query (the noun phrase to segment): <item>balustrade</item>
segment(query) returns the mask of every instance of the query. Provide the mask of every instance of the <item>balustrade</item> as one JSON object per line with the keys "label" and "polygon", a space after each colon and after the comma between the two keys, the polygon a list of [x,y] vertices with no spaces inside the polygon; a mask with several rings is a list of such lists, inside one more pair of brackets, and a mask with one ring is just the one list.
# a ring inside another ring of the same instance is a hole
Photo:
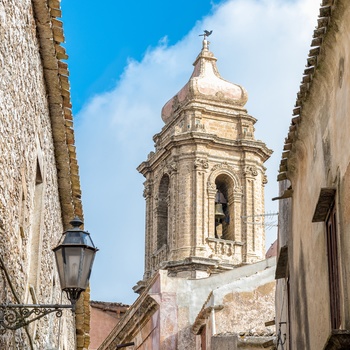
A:
{"label": "balustrade", "polygon": [[162,262],[165,262],[167,258],[167,245],[164,244],[161,248],[156,251],[152,256],[151,263],[152,266],[151,267],[153,271],[159,269]]}
{"label": "balustrade", "polygon": [[215,258],[219,258],[223,260],[228,260],[229,263],[238,264],[242,264],[242,249],[243,243],[235,241],[227,240],[216,238],[207,238],[207,242],[213,254],[212,257]]}

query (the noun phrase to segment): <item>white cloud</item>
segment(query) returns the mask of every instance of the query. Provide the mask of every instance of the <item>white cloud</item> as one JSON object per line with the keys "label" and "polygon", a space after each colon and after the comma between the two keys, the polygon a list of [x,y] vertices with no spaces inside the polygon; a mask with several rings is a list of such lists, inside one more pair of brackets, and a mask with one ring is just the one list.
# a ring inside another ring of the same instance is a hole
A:
{"label": "white cloud", "polygon": [[192,64],[201,48],[201,41],[198,35],[205,29],[213,30],[210,48],[218,59],[218,69],[225,79],[243,85],[248,91],[250,97],[247,106],[249,113],[258,119],[255,135],[276,152],[267,164],[269,180],[266,196],[267,211],[276,211],[276,206],[271,205],[269,198],[277,194],[276,177],[284,138],[288,129],[292,110],[312,36],[312,30],[316,23],[319,0],[284,1],[280,0],[232,0],[215,7],[213,13],[196,24],[189,34],[173,46],[167,46],[166,37],[160,40],[159,46],[148,50],[141,62],[130,60],[122,76],[113,90],[92,98],[77,116],[76,133],[86,221],[86,227],[91,230],[92,236],[101,250],[97,258],[92,277],[92,299],[132,302],[135,296],[130,289],[143,275],[144,233],[144,200],[142,196],[143,177],[137,173],[136,168],[153,148],[152,136],[161,130],[163,123],[160,116],[161,108],[188,80],[192,71]]}

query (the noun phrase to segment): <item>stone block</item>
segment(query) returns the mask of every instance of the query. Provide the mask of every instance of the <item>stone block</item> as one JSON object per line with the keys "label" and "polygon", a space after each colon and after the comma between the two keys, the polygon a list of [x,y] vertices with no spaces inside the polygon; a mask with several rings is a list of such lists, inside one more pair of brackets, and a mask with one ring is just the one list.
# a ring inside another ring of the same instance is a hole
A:
{"label": "stone block", "polygon": [[238,339],[237,335],[226,335],[228,336],[223,335],[225,336],[213,336],[211,339],[211,350],[235,350],[237,349]]}

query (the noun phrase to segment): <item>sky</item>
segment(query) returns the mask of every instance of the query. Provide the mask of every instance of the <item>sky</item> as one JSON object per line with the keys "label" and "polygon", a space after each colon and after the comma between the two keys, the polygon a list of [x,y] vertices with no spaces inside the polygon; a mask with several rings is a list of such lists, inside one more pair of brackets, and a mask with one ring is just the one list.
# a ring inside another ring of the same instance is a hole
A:
{"label": "sky", "polygon": [[[221,77],[246,88],[249,98],[246,108],[249,114],[258,119],[254,135],[275,152],[266,164],[268,180],[265,195],[266,214],[278,212],[277,203],[270,200],[278,195],[278,184],[276,180],[284,139],[287,134],[297,93],[300,83],[318,14],[319,0],[228,0],[224,1],[190,0],[118,1],[106,0],[102,2],[61,0],[69,66],[77,151],[81,179],[85,226],[99,250],[97,254],[91,277],[91,300],[110,301],[130,304],[138,297],[131,289],[143,277],[144,263],[145,203],[142,195],[144,178],[136,169],[154,149],[152,137],[161,130],[164,124],[161,119],[161,107],[186,84],[193,70],[192,64],[200,51],[203,29],[213,30],[210,40],[210,49],[218,59],[217,64]],[[276,228],[267,231],[267,247],[276,239]]]}

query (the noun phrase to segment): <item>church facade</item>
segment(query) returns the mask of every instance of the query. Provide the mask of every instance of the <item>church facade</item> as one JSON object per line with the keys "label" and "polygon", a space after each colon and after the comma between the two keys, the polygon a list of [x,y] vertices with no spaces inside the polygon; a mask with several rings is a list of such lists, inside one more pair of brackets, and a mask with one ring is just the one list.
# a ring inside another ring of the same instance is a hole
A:
{"label": "church facade", "polygon": [[100,346],[99,350],[114,349],[119,346],[141,349],[176,349],[183,350],[224,349],[226,345],[233,349],[250,348],[263,345],[272,349],[273,330],[265,326],[265,321],[272,321],[274,313],[274,274],[275,258],[265,260],[265,234],[263,225],[250,225],[245,218],[264,215],[264,187],[266,180],[264,163],[272,153],[264,143],[254,138],[254,126],[256,119],[248,114],[244,106],[247,101],[247,93],[243,87],[226,81],[220,76],[213,53],[209,51],[209,42],[204,38],[202,50],[195,61],[193,73],[188,82],[162,109],[162,118],[165,124],[160,133],[154,136],[155,149],[137,169],[145,176],[144,193],[146,205],[145,272],[142,280],[134,288],[140,295],[111,333]]}

